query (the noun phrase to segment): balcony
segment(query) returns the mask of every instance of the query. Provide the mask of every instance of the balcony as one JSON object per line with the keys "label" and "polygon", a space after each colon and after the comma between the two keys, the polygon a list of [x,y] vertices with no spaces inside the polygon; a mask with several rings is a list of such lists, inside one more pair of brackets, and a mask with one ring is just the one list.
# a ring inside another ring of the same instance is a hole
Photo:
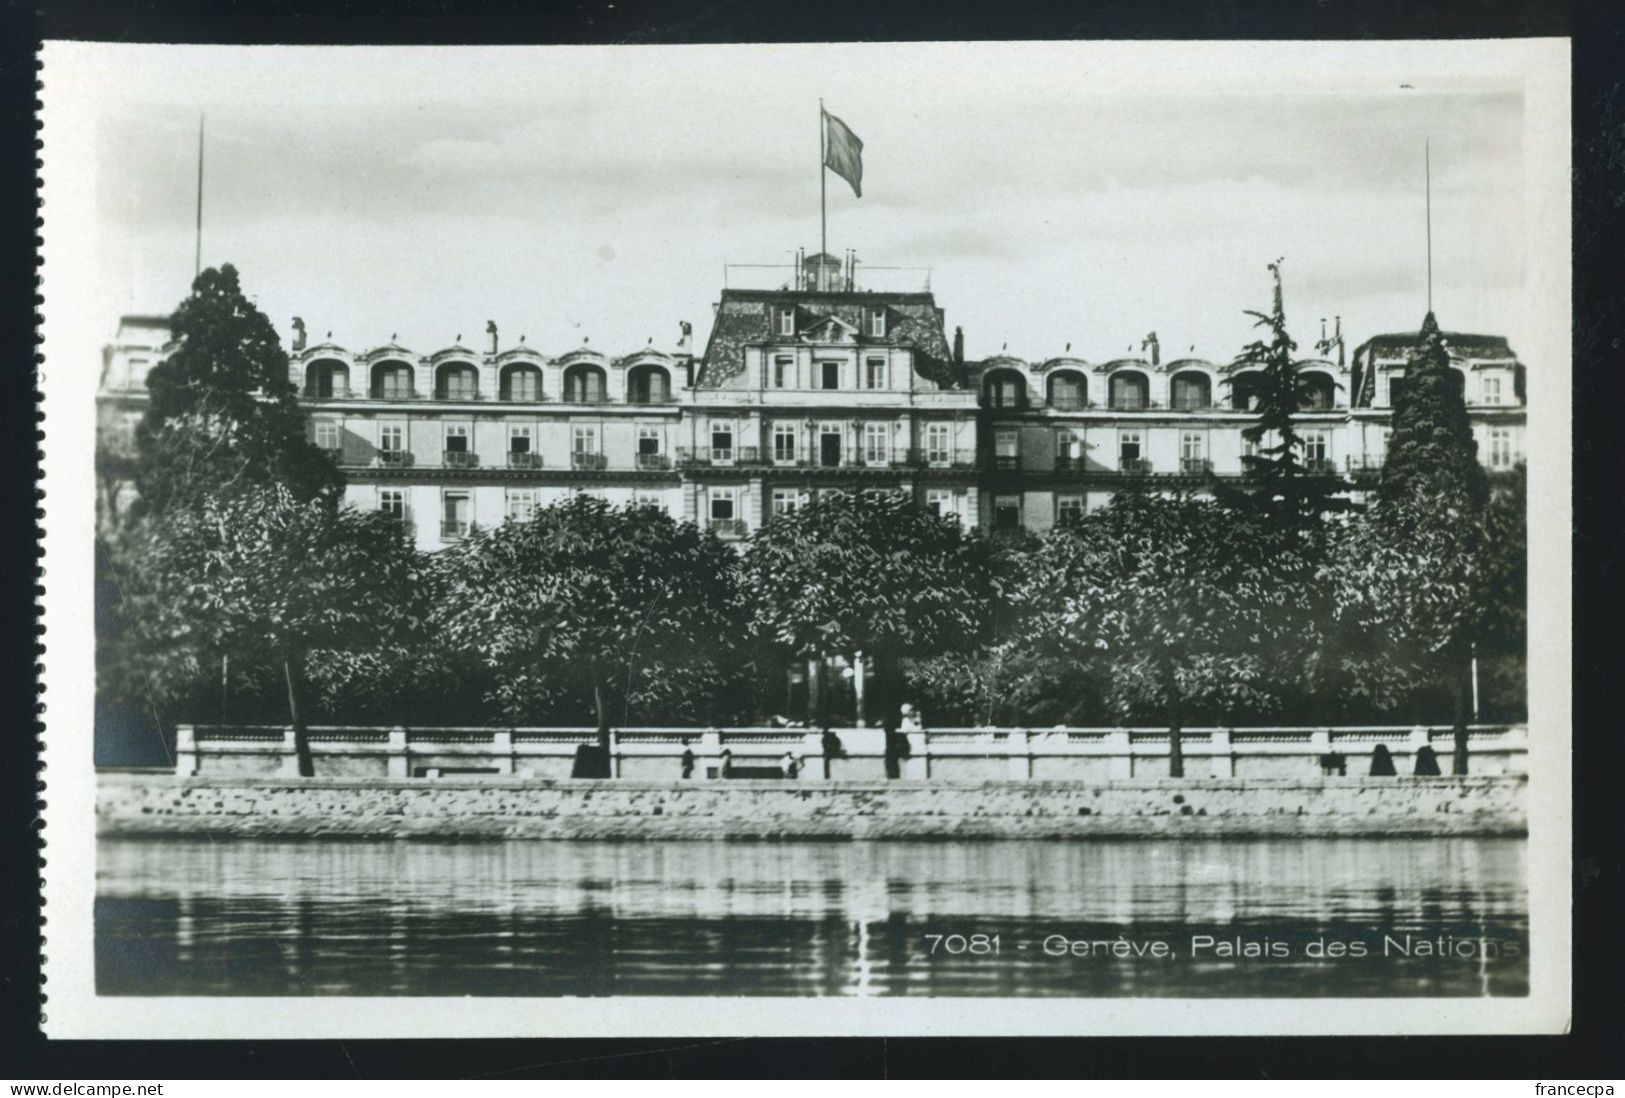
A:
{"label": "balcony", "polygon": [[642,471],[664,471],[671,469],[671,461],[667,455],[656,452],[640,452],[635,455],[636,468]]}
{"label": "balcony", "polygon": [[529,451],[510,451],[507,456],[508,467],[512,469],[537,470],[543,468],[543,459],[541,454]]}
{"label": "balcony", "polygon": [[1119,472],[1126,475],[1149,475],[1152,471],[1151,461],[1142,457],[1121,457],[1119,465]]}
{"label": "balcony", "polygon": [[601,453],[591,452],[571,452],[571,468],[577,470],[601,471],[607,468],[607,456]]}
{"label": "balcony", "polygon": [[976,464],[976,451],[967,449],[961,450],[945,447],[941,448],[908,449],[902,461],[911,466],[929,468],[974,468]]}
{"label": "balcony", "polygon": [[[678,448],[678,464],[683,465],[709,466],[714,465],[730,466],[736,464],[736,456],[746,452],[746,448],[684,448]],[[754,448],[750,448],[748,452],[755,454]]]}
{"label": "balcony", "polygon": [[440,527],[441,540],[448,542],[462,540],[470,535],[472,528],[472,524],[465,520],[442,520]]}
{"label": "balcony", "polygon": [[375,457],[378,465],[388,467],[409,467],[414,464],[413,456],[409,451],[401,450],[380,450]]}
{"label": "balcony", "polygon": [[766,463],[759,447],[751,446],[742,446],[735,450],[734,464],[753,465]]}
{"label": "balcony", "polygon": [[1180,465],[1180,470],[1183,475],[1192,476],[1201,476],[1212,475],[1212,461],[1206,458],[1182,457]]}
{"label": "balcony", "polygon": [[479,465],[479,459],[477,454],[471,451],[463,451],[447,450],[442,453],[442,466],[449,469],[461,469],[474,468]]}
{"label": "balcony", "polygon": [[854,460],[854,465],[868,468],[883,469],[904,466],[907,462],[907,452],[894,453],[866,453],[857,455]]}
{"label": "balcony", "polygon": [[745,537],[747,533],[747,528],[745,520],[737,518],[713,518],[709,519],[709,529],[719,537],[726,539],[739,539]]}
{"label": "balcony", "polygon": [[1019,471],[1021,467],[1021,461],[1019,455],[1001,455],[993,456],[993,467],[996,471],[1005,472],[1012,472]]}

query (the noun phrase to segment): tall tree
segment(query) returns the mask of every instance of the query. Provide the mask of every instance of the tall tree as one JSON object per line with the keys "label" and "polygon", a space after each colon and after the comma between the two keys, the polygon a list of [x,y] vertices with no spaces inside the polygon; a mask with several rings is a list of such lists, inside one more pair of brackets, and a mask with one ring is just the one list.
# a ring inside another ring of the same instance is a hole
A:
{"label": "tall tree", "polygon": [[1279,683],[1292,675],[1305,641],[1297,631],[1307,620],[1294,609],[1310,603],[1315,571],[1312,558],[1301,551],[1301,542],[1252,511],[1228,508],[1203,500],[1125,493],[1079,522],[1048,534],[1031,560],[1028,581],[1018,598],[1027,607],[1031,646],[1095,666],[1109,703],[1125,715],[1149,702],[1165,714],[1170,736],[1170,777],[1184,777],[1183,727],[1186,709],[1192,702],[1266,709],[1276,703]]}
{"label": "tall tree", "polygon": [[1329,511],[1344,509],[1348,504],[1337,495],[1349,486],[1323,469],[1311,469],[1302,458],[1306,443],[1295,427],[1306,401],[1305,386],[1294,352],[1298,349],[1287,328],[1281,270],[1282,259],[1268,265],[1273,279],[1273,301],[1270,313],[1248,310],[1258,328],[1266,329],[1267,337],[1250,342],[1235,359],[1225,383],[1234,386],[1241,370],[1251,383],[1257,420],[1242,430],[1243,437],[1256,447],[1256,453],[1243,455],[1244,485],[1240,490],[1226,488],[1219,494],[1227,503],[1252,506],[1281,521],[1299,523],[1314,520]]}
{"label": "tall tree", "polygon": [[1345,627],[1373,638],[1397,673],[1444,689],[1452,701],[1453,773],[1468,774],[1468,723],[1471,661],[1496,586],[1504,586],[1505,568],[1497,569],[1491,540],[1506,538],[1486,527],[1487,477],[1478,461],[1462,390],[1449,363],[1448,348],[1432,312],[1424,320],[1394,411],[1393,428],[1374,503],[1361,528],[1363,535],[1349,538],[1337,571],[1339,616]]}
{"label": "tall tree", "polygon": [[203,649],[280,666],[302,776],[313,773],[308,740],[305,678],[307,658],[316,649],[373,649],[409,636],[422,622],[420,561],[399,523],[385,514],[338,507],[329,499],[299,500],[284,486],[246,488],[229,495],[206,495],[195,506],[171,511],[163,521],[144,524],[131,574],[140,577],[139,589],[126,593],[141,642],[151,648],[162,642],[182,655]]}
{"label": "tall tree", "polygon": [[563,683],[591,691],[601,751],[607,752],[613,699],[648,695],[676,682],[689,682],[728,661],[738,634],[735,554],[714,536],[649,506],[617,509],[596,498],[579,496],[535,512],[532,518],[480,533],[441,555],[439,562],[444,592],[436,621],[450,646],[475,656],[508,685],[507,706],[522,705],[527,688]]}
{"label": "tall tree", "polygon": [[824,494],[808,506],[775,518],[755,534],[745,554],[742,575],[757,634],[802,659],[862,656],[872,663],[879,709],[888,723],[900,701],[900,659],[968,648],[978,639],[991,603],[987,545],[965,533],[958,522],[929,513],[896,491]]}
{"label": "tall tree", "polygon": [[175,350],[148,375],[148,408],[137,432],[136,483],[141,511],[164,511],[175,505],[195,505],[207,495],[227,493],[245,485],[282,485],[299,500],[335,494],[343,481],[333,461],[306,437],[306,419],[288,375],[288,358],[270,321],[242,294],[237,269],[229,264],[204,270],[194,281],[191,294],[177,307],[171,322]]}

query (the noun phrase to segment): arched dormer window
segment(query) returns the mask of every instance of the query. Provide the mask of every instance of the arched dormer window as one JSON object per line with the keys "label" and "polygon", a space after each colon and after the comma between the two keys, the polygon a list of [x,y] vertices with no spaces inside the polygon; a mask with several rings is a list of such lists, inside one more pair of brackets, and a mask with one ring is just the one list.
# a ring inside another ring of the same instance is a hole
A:
{"label": "arched dormer window", "polygon": [[1230,380],[1231,409],[1238,411],[1250,411],[1254,409],[1260,386],[1260,375],[1256,370],[1234,374]]}
{"label": "arched dormer window", "polygon": [[1066,411],[1081,410],[1087,407],[1087,383],[1084,376],[1074,371],[1067,370],[1054,373],[1048,381],[1048,403],[1051,408]]}
{"label": "arched dormer window", "polygon": [[601,403],[607,399],[606,375],[603,369],[595,365],[585,364],[576,364],[567,368],[564,375],[564,401],[575,403]]}
{"label": "arched dormer window", "polygon": [[371,395],[377,399],[409,399],[414,395],[413,370],[408,363],[392,360],[376,363],[371,369]]}
{"label": "arched dormer window", "polygon": [[305,396],[315,398],[347,397],[349,393],[349,367],[342,362],[330,359],[312,361],[306,366],[305,381]]}
{"label": "arched dormer window", "polygon": [[1110,407],[1115,410],[1133,411],[1146,409],[1150,407],[1149,388],[1149,380],[1144,373],[1134,370],[1124,370],[1112,375],[1109,381],[1109,395]]}
{"label": "arched dormer window", "polygon": [[633,403],[668,403],[672,398],[670,375],[663,367],[651,364],[643,364],[632,368],[628,374],[628,402]]}
{"label": "arched dormer window", "polygon": [[540,401],[543,395],[542,372],[537,366],[527,363],[519,363],[507,366],[503,369],[500,379],[500,396],[503,401]]}
{"label": "arched dormer window", "polygon": [[1172,407],[1176,410],[1187,411],[1204,410],[1212,406],[1212,386],[1210,378],[1204,373],[1196,370],[1187,370],[1174,374],[1170,381],[1170,394]]}
{"label": "arched dormer window", "polygon": [[1327,411],[1333,409],[1335,402],[1335,382],[1327,373],[1316,370],[1300,372],[1298,381],[1299,401],[1300,409],[1306,411]]}
{"label": "arched dormer window", "polygon": [[983,382],[984,404],[990,408],[1010,410],[1019,410],[1026,406],[1026,389],[1025,380],[1019,372],[1011,369],[996,369],[988,372]]}
{"label": "arched dormer window", "polygon": [[435,397],[441,400],[473,400],[478,398],[478,370],[473,364],[461,362],[450,362],[441,365],[436,372]]}

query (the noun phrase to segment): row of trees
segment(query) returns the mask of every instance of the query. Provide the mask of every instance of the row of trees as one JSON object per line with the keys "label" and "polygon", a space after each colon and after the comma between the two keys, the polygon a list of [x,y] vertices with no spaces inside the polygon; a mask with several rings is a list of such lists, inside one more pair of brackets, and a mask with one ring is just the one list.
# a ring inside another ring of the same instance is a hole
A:
{"label": "row of trees", "polygon": [[143,706],[163,720],[287,718],[308,774],[307,721],[575,723],[590,712],[604,738],[613,723],[748,720],[782,710],[787,666],[860,654],[872,670],[869,713],[886,723],[908,697],[938,721],[1041,723],[1161,719],[1173,733],[1172,774],[1182,774],[1179,730],[1189,719],[1259,720],[1338,712],[1428,719],[1449,712],[1461,731],[1456,766],[1464,769],[1467,677],[1474,656],[1522,668],[1523,502],[1516,490],[1490,499],[1436,324],[1426,320],[1376,499],[1362,511],[1304,466],[1291,422],[1300,401],[1276,266],[1274,309],[1257,315],[1267,334],[1240,356],[1265,374],[1253,439],[1261,444],[1241,485],[1212,500],[1132,492],[1044,537],[972,534],[893,493],[831,494],[766,524],[741,553],[654,508],[617,509],[583,496],[429,556],[418,554],[392,519],[339,505],[337,469],[305,439],[303,420],[287,414],[286,359],[229,268],[205,272],[175,318],[180,349],[153,372],[154,401],[139,434],[139,505],[106,544],[101,688],[108,699]]}

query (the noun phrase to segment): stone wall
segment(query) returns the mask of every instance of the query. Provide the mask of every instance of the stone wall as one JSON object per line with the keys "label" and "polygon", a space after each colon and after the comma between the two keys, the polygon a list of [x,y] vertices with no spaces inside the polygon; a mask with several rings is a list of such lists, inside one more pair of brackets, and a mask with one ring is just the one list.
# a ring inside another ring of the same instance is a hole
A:
{"label": "stone wall", "polygon": [[433,780],[363,780],[339,778],[177,777],[166,772],[103,772],[98,779],[98,829],[107,834],[240,836],[630,839],[913,839],[918,838],[1244,836],[1434,836],[1523,834],[1526,829],[1526,777],[1394,778],[1119,780],[1105,782],[1002,781],[971,783],[944,781],[542,781],[505,778],[445,778]]}

